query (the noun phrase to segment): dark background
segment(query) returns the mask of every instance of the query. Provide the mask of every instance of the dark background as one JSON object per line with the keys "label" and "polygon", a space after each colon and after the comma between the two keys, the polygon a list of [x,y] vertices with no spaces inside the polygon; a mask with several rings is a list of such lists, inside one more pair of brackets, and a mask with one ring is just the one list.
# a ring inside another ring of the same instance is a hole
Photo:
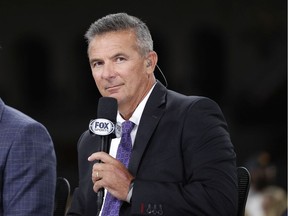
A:
{"label": "dark background", "polygon": [[[45,125],[53,138],[58,161],[58,175],[67,177],[73,189],[77,184],[77,141],[82,132],[87,129],[90,119],[95,118],[99,94],[92,77],[88,63],[84,34],[92,22],[108,13],[125,12],[139,17],[147,23],[153,36],[155,49],[159,56],[158,64],[168,80],[168,87],[184,94],[203,95],[212,98],[220,105],[228,122],[232,140],[238,156],[238,166],[243,165],[256,154],[265,150],[271,155],[271,161],[277,168],[277,184],[287,189],[287,75],[286,12],[287,6],[285,0],[247,0],[171,1],[150,0],[142,1],[112,1],[40,0],[26,1],[0,0],[0,7],[0,88],[0,95],[5,103],[24,112]],[[156,77],[163,80],[156,70]]]}

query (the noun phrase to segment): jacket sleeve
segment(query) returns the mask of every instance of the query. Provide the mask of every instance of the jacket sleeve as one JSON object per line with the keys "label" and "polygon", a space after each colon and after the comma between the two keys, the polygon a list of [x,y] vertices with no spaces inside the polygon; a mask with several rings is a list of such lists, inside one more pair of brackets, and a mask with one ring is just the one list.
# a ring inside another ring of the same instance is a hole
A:
{"label": "jacket sleeve", "polygon": [[37,215],[50,216],[53,214],[54,206],[54,201],[56,182],[56,157],[52,140],[45,127],[39,123],[32,121],[18,128],[8,154],[3,181],[3,208],[5,216],[16,215],[39,216]]}

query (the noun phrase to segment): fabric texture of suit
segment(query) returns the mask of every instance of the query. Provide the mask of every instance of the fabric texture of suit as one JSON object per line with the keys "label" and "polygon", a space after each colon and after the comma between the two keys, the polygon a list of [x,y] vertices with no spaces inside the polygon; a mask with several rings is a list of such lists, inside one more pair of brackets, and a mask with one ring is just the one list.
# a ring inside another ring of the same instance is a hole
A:
{"label": "fabric texture of suit", "polygon": [[[165,88],[162,84],[158,82],[152,92],[144,109],[136,136],[128,170],[135,176],[134,186],[131,204],[124,202],[120,210],[120,216],[137,215],[193,216],[210,215],[232,216],[237,214],[237,185],[236,156],[228,131],[226,122],[218,105],[208,98],[195,96],[185,96]],[[68,215],[97,216],[96,194],[93,190],[91,176],[93,163],[87,161],[88,156],[94,152],[99,151],[99,137],[91,135],[88,130],[81,135],[78,144],[79,182],[79,187],[75,189],[71,206]]]}
{"label": "fabric texture of suit", "polygon": [[17,110],[4,104],[0,98],[0,188],[0,216],[49,216],[53,215],[56,180],[56,158],[53,143],[49,134],[45,127],[31,118]]}

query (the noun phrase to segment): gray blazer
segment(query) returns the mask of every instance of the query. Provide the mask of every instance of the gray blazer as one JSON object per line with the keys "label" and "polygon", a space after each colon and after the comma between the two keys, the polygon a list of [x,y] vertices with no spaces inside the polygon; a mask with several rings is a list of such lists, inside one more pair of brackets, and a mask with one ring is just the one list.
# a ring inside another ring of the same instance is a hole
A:
{"label": "gray blazer", "polygon": [[45,127],[31,118],[15,109],[8,106],[0,99],[0,215],[7,216],[13,216],[17,215],[26,216],[49,216],[53,215],[54,207],[54,201],[56,181],[56,158],[52,141],[50,136]]}

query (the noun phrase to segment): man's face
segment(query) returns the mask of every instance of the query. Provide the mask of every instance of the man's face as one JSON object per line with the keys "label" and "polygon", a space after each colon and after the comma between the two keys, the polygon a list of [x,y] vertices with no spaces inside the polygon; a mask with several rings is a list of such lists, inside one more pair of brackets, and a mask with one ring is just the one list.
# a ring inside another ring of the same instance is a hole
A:
{"label": "man's face", "polygon": [[102,96],[107,97],[113,97],[117,99],[119,107],[124,106],[133,106],[141,101],[149,89],[149,75],[152,72],[147,69],[147,59],[140,55],[139,51],[136,45],[136,38],[133,32],[128,30],[126,31],[119,31],[106,33],[102,35],[98,35],[90,42],[88,50],[89,61],[92,71],[93,77],[96,83],[98,89]]}

